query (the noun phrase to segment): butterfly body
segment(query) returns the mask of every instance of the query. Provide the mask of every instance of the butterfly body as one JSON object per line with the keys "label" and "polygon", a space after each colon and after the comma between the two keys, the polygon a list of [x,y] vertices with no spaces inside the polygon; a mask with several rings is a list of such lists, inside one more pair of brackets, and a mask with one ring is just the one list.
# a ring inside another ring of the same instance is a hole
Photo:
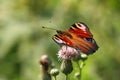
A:
{"label": "butterfly body", "polygon": [[74,48],[81,51],[82,52],[86,54],[90,54],[95,52],[98,48],[98,46],[93,38],[93,36],[89,30],[89,28],[83,23],[76,23],[72,25],[71,25],[70,29],[69,29],[66,31],[57,30],[57,33],[59,33],[53,36],[53,40],[60,45],[66,45]]}

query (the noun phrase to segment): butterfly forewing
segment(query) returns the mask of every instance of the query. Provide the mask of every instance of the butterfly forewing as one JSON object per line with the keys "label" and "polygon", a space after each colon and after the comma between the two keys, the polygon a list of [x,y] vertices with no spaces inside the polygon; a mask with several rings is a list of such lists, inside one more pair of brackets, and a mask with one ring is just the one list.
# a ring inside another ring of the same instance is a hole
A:
{"label": "butterfly forewing", "polygon": [[70,29],[68,31],[77,35],[81,37],[93,38],[91,37],[93,37],[90,31],[89,32],[89,28],[83,23],[74,23],[76,24],[71,25]]}
{"label": "butterfly forewing", "polygon": [[54,35],[53,38],[54,41],[59,44],[61,45],[65,44],[63,45],[68,45],[73,47],[73,42],[71,40],[71,36],[73,36],[68,34],[70,33],[64,32],[64,34],[59,33],[58,35]]}

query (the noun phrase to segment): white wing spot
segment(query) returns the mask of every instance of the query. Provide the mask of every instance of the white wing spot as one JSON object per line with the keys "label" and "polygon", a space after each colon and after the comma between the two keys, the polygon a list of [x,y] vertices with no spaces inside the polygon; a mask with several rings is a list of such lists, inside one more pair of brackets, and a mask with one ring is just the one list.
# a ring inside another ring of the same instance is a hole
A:
{"label": "white wing spot", "polygon": [[76,22],[76,25],[78,28],[83,30],[84,32],[86,30],[86,26],[82,24],[79,24],[82,26],[79,26]]}

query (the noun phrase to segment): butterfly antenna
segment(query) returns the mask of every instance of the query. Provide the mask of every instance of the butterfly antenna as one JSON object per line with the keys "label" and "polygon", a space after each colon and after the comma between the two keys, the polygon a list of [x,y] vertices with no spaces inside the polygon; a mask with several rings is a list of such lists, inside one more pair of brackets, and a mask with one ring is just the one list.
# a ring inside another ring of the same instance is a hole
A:
{"label": "butterfly antenna", "polygon": [[52,30],[58,30],[54,28],[49,28],[44,26],[41,27],[44,28]]}

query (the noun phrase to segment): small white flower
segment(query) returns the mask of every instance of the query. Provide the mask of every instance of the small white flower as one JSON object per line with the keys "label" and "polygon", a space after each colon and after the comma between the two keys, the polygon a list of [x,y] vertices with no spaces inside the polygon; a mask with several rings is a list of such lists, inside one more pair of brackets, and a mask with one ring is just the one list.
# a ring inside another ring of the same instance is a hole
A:
{"label": "small white flower", "polygon": [[59,51],[58,53],[58,57],[66,60],[68,59],[75,58],[78,54],[79,56],[79,52],[74,48],[66,45],[63,45]]}

